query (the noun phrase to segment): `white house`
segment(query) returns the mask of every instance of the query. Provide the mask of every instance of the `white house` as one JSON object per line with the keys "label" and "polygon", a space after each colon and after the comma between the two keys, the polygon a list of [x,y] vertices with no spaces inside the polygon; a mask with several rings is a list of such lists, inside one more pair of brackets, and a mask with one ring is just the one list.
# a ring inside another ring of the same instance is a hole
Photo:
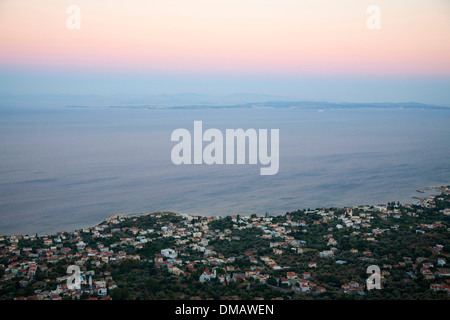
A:
{"label": "white house", "polygon": [[200,282],[210,281],[212,279],[216,278],[216,272],[214,269],[212,273],[208,270],[210,269],[206,269],[202,274],[199,279]]}
{"label": "white house", "polygon": [[173,259],[177,258],[177,252],[176,254],[175,250],[171,249],[164,249],[160,251],[162,252],[161,253],[164,257],[168,258],[172,258]]}
{"label": "white house", "polygon": [[107,294],[107,289],[103,287],[96,287],[96,291],[97,295],[102,296],[106,296]]}

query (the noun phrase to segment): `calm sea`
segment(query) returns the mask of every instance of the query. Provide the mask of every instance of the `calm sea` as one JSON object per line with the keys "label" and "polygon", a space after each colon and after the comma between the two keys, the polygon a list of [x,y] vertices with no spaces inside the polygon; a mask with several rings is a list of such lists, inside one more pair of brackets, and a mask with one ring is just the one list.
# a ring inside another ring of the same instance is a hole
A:
{"label": "calm sea", "polygon": [[[375,110],[371,109],[341,110],[257,109],[223,110],[166,110],[66,109],[36,112],[28,111],[0,112],[0,234],[39,234],[73,230],[98,223],[111,214],[170,210],[185,213],[210,216],[233,214],[283,214],[296,209],[394,202],[412,203],[417,189],[430,185],[450,184],[450,110]],[[193,120],[203,120],[203,128],[234,129],[280,129],[280,170],[275,176],[260,176],[260,165],[173,165],[169,154],[175,143],[170,141],[172,130],[184,127],[193,132]]]}

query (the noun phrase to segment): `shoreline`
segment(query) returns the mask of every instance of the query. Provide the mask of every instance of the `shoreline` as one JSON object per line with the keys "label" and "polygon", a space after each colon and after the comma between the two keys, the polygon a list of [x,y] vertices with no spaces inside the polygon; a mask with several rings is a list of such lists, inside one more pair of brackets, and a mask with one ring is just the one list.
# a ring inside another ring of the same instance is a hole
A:
{"label": "shoreline", "polygon": [[[71,231],[60,230],[55,232],[43,233],[37,237],[53,236],[59,233],[68,232],[72,232],[80,230],[87,228],[92,228],[100,225],[104,223],[108,223],[119,218],[141,217],[142,216],[160,214],[173,214],[182,215],[186,213],[172,211],[167,211],[143,212],[139,213],[135,212],[125,213],[115,213],[111,214],[99,222],[93,225],[87,225],[83,227],[76,228]],[[415,195],[410,198],[417,200],[409,203],[402,203],[405,205],[419,205],[428,198],[437,196],[439,194],[431,194],[432,191],[440,191],[442,194],[446,188],[447,189],[449,185],[443,185],[439,186],[427,186],[416,190],[416,194],[423,195],[420,197]],[[355,204],[348,206],[331,206],[328,208],[343,208],[347,207],[370,206],[376,206],[382,204],[374,204],[370,205],[364,204]],[[0,237],[22,236],[35,237],[35,235],[29,234],[25,234],[16,233],[12,234],[0,234]],[[233,214],[228,214],[224,216],[219,215],[217,216],[224,217],[228,216]],[[292,210],[303,210],[298,208]]]}
{"label": "shoreline", "polygon": [[104,223],[108,223],[114,220],[121,218],[125,218],[138,217],[150,215],[161,214],[184,214],[182,213],[171,211],[156,211],[156,212],[136,213],[120,213],[112,214],[106,218],[95,226],[100,225]]}

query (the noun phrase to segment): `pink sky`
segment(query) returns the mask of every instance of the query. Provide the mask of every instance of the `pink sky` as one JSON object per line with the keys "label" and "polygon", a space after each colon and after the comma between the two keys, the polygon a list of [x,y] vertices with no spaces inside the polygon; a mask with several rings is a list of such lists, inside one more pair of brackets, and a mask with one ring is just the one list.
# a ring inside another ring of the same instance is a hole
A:
{"label": "pink sky", "polygon": [[[445,0],[406,1],[345,0],[341,1],[247,0],[227,0],[106,1],[22,0],[0,1],[0,66],[12,68],[35,68],[50,67],[56,69],[111,69],[134,71],[222,73],[277,74],[351,74],[450,75],[450,2]],[[370,30],[366,27],[367,7],[375,4],[381,8],[381,30]],[[78,5],[81,11],[81,30],[68,30],[65,24],[69,16],[65,11],[71,4]]]}

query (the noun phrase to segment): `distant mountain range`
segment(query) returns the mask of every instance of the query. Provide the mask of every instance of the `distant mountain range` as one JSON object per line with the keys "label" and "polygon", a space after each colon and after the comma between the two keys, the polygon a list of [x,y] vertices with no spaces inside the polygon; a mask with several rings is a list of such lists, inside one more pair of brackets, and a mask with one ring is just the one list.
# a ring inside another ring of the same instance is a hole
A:
{"label": "distant mountain range", "polygon": [[138,109],[158,109],[169,108],[184,109],[245,108],[275,108],[322,109],[362,108],[431,109],[450,109],[448,106],[443,106],[411,102],[391,103],[392,102],[372,103],[335,102],[315,101],[301,101],[294,98],[281,96],[258,94],[235,94],[218,96],[189,93],[177,94],[139,95],[123,95],[119,94],[111,95],[88,95],[54,94],[19,95],[0,95],[0,107],[4,108],[22,108],[26,109],[35,108],[58,108],[62,107],[77,108],[115,108]]}

